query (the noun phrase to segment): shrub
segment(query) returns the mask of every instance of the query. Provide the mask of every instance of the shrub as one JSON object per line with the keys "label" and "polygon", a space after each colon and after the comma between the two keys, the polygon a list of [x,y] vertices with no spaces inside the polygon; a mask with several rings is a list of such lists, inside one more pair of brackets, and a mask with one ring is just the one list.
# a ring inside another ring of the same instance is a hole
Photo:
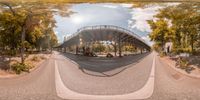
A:
{"label": "shrub", "polygon": [[37,62],[40,60],[39,57],[35,56],[33,56],[31,60]]}
{"label": "shrub", "polygon": [[43,56],[42,56],[39,57],[43,60],[47,58]]}
{"label": "shrub", "polygon": [[191,48],[173,48],[173,50],[172,51],[177,54],[184,53],[190,53],[191,55],[192,51]]}
{"label": "shrub", "polygon": [[180,60],[179,65],[180,63],[180,68],[185,69],[188,67],[189,63],[186,59],[180,59],[179,62]]}
{"label": "shrub", "polygon": [[114,56],[110,53],[109,53],[105,56],[108,58],[112,58]]}
{"label": "shrub", "polygon": [[25,61],[25,65],[26,65],[28,69],[31,69],[35,67],[31,62],[27,61],[26,63]]}
{"label": "shrub", "polygon": [[25,72],[29,72],[29,66],[28,65],[17,62],[18,63],[16,63],[12,65],[11,66],[12,70],[15,71],[16,74],[19,74],[24,71]]}
{"label": "shrub", "polygon": [[188,73],[189,73],[196,68],[192,67],[189,66],[189,61],[185,58],[181,58],[181,56],[178,60],[177,64],[180,66],[178,67],[184,70]]}
{"label": "shrub", "polygon": [[160,51],[159,56],[162,57],[166,56],[166,53],[165,52],[161,52]]}

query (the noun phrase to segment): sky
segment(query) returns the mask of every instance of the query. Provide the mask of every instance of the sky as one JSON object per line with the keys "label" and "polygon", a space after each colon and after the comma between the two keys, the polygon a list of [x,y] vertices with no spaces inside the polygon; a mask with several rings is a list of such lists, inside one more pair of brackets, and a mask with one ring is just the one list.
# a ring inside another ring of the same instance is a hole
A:
{"label": "sky", "polygon": [[71,6],[70,10],[77,13],[72,14],[70,17],[63,17],[57,14],[54,15],[54,17],[57,23],[56,22],[57,27],[54,30],[57,36],[60,43],[64,42],[64,37],[70,36],[70,35],[75,33],[78,29],[85,26],[102,25],[113,25],[122,27],[132,31],[140,36],[150,45],[152,45],[152,43],[149,38],[148,35],[151,31],[150,27],[147,22],[147,20],[150,20],[155,18],[153,16],[157,14],[159,9],[163,8],[166,6],[159,5],[151,6],[143,8],[131,8],[133,4],[114,4],[108,3],[92,4],[84,3],[82,4],[75,4]]}

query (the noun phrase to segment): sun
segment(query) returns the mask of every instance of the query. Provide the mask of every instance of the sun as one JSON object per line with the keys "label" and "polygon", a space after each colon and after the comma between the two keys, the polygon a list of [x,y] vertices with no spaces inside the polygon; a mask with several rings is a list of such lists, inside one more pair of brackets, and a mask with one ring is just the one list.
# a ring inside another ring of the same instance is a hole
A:
{"label": "sun", "polygon": [[72,21],[73,23],[78,24],[83,22],[83,17],[81,16],[74,16],[73,18],[72,16]]}

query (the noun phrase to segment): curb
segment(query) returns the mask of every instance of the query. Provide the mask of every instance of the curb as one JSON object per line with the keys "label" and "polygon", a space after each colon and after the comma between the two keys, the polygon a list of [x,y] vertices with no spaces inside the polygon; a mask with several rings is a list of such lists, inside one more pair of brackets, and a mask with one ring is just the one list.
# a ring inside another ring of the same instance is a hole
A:
{"label": "curb", "polygon": [[14,79],[22,77],[27,75],[39,69],[40,67],[41,69],[41,65],[47,61],[52,57],[52,54],[50,54],[49,58],[48,58],[43,61],[38,65],[32,69],[30,69],[30,72],[24,72],[18,75],[16,74],[11,74],[11,76],[0,76],[0,79]]}
{"label": "curb", "polygon": [[176,71],[181,74],[185,75],[191,78],[193,78],[200,79],[200,75],[189,74],[186,72],[180,69],[174,67],[176,66],[170,63],[167,63],[165,62],[166,60],[161,58],[161,57],[158,58],[162,61],[164,61],[164,63],[165,63],[169,66],[170,66],[170,68],[174,69]]}

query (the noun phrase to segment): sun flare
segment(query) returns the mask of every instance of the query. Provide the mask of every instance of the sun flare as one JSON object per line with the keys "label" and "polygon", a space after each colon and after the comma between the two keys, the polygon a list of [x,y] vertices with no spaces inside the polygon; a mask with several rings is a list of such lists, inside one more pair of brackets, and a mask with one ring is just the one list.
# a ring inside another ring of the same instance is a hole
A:
{"label": "sun flare", "polygon": [[76,24],[82,23],[83,21],[83,17],[81,16],[75,16],[72,18],[72,22]]}

